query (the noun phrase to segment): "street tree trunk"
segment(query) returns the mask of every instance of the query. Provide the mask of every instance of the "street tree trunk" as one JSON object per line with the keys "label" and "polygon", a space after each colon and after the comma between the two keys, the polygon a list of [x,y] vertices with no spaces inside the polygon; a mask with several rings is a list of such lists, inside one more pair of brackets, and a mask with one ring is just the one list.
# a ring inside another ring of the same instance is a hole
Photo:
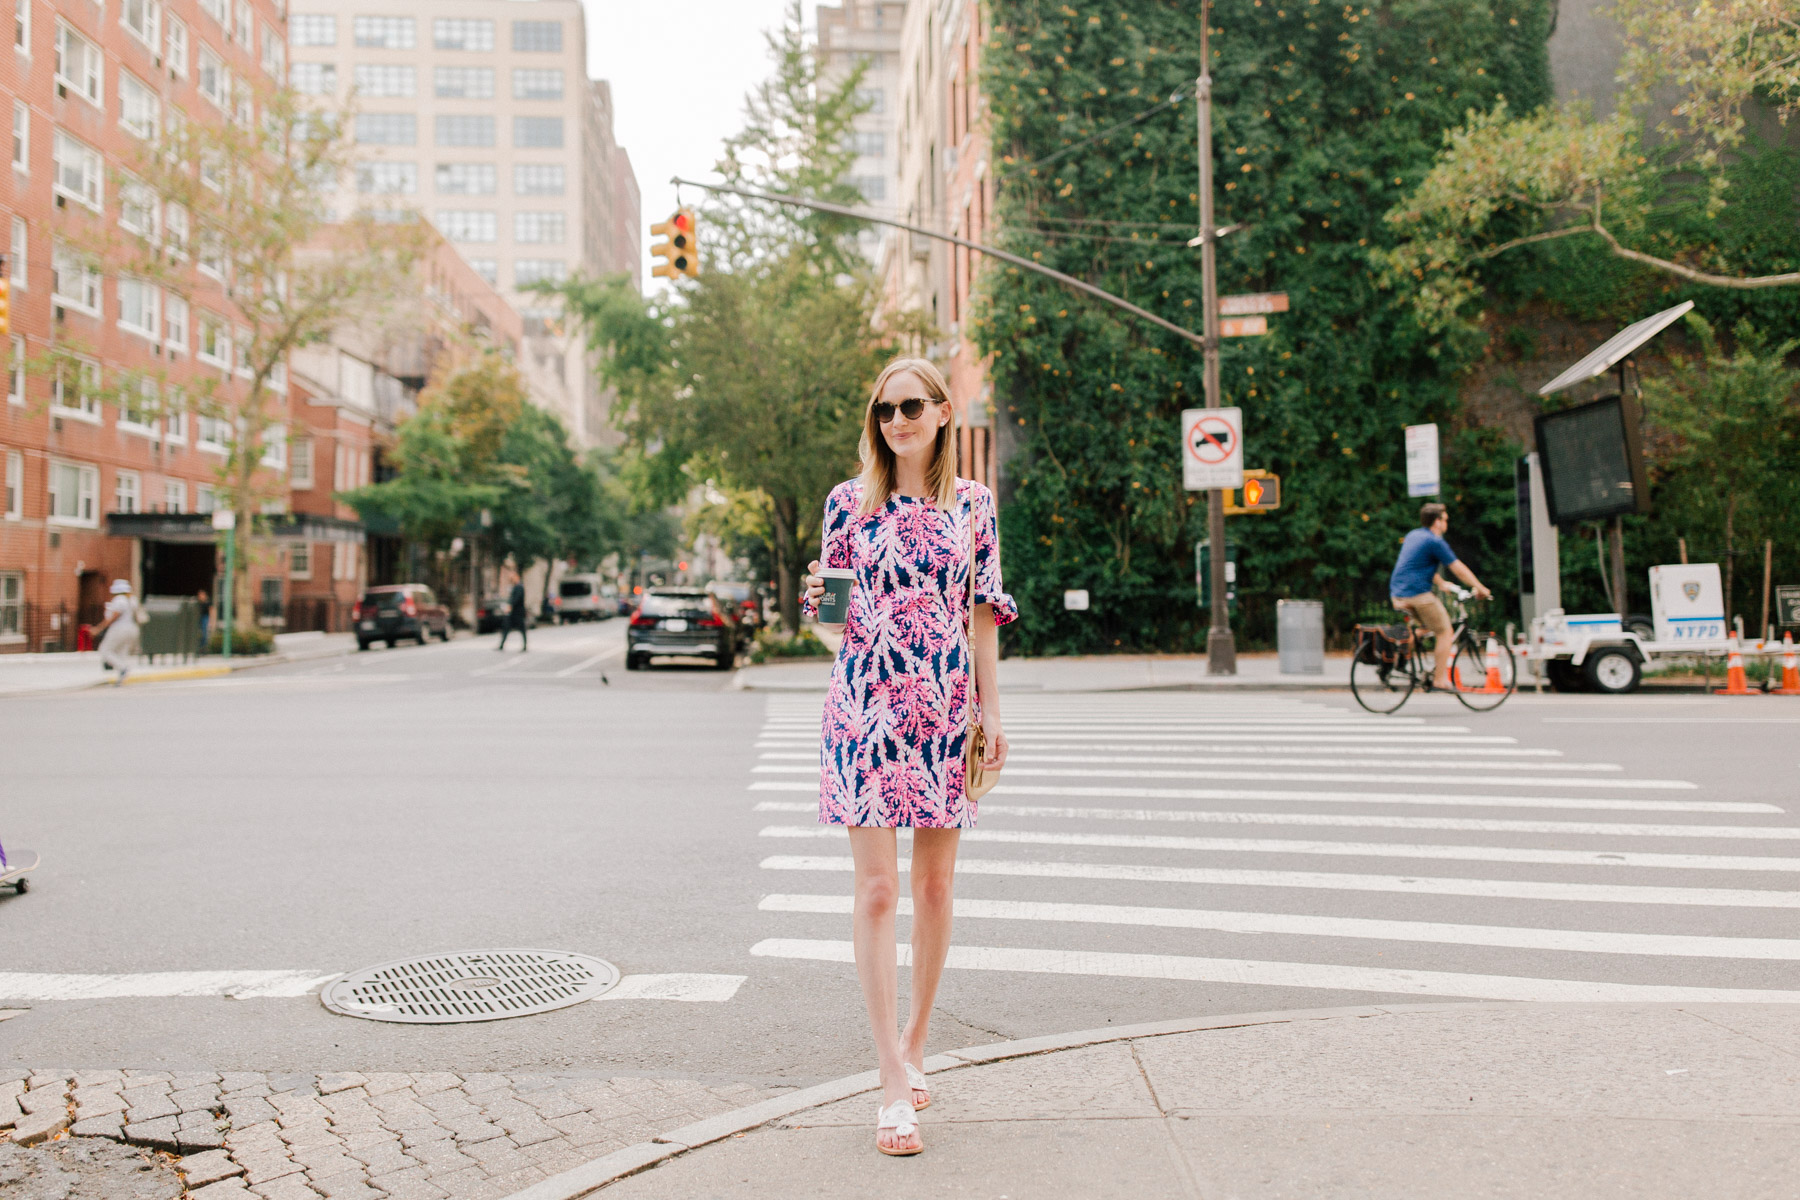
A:
{"label": "street tree trunk", "polygon": [[790,634],[797,633],[800,627],[799,582],[803,568],[797,535],[798,502],[793,496],[775,498],[771,507],[771,524],[775,539],[778,605],[784,630]]}

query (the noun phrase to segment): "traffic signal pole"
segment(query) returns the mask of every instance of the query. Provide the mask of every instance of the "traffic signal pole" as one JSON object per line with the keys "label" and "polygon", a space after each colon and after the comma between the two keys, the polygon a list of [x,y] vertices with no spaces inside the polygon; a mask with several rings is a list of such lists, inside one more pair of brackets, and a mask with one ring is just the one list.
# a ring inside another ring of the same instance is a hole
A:
{"label": "traffic signal pole", "polygon": [[[1220,320],[1216,270],[1217,229],[1214,222],[1213,167],[1211,115],[1212,98],[1209,47],[1210,4],[1202,0],[1201,68],[1196,87],[1199,176],[1199,241],[1202,265],[1204,394],[1207,409],[1222,407],[1220,369]],[[1208,675],[1236,675],[1235,639],[1230,624],[1226,585],[1227,558],[1223,491],[1211,488],[1207,493],[1209,556],[1210,625],[1207,639]]]}

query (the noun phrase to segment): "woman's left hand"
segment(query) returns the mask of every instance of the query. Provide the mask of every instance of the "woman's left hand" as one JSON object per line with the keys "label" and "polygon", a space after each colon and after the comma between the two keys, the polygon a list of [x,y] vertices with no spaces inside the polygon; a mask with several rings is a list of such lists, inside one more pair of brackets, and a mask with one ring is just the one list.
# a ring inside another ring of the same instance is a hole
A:
{"label": "woman's left hand", "polygon": [[984,769],[997,771],[1004,765],[1009,749],[1009,744],[998,717],[993,715],[983,715],[982,727],[986,743],[986,755],[983,761]]}

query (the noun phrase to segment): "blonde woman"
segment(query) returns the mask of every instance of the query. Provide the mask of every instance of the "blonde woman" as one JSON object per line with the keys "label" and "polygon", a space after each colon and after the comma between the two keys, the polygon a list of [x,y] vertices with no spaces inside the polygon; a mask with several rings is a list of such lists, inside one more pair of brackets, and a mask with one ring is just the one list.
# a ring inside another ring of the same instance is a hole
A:
{"label": "blonde woman", "polygon": [[[861,442],[862,473],[834,488],[826,502],[823,527],[824,567],[855,570],[856,580],[824,710],[821,740],[820,822],[847,827],[855,866],[854,943],[856,966],[873,1031],[881,1081],[876,1148],[886,1155],[911,1155],[923,1149],[915,1113],[931,1102],[922,1071],[929,1021],[950,942],[954,869],[960,831],[975,824],[977,804],[964,793],[964,741],[977,720],[987,739],[986,767],[998,770],[1008,754],[996,686],[997,626],[1017,618],[1016,605],[1002,590],[994,500],[986,486],[956,477],[956,427],[945,380],[928,361],[907,358],[889,363],[874,385]],[[899,894],[897,833],[901,827],[913,830],[909,870],[913,906],[910,1009],[905,1027],[899,1030],[895,920]],[[813,609],[825,590],[816,560],[807,579],[806,604]],[[973,586],[973,628],[964,626]]]}

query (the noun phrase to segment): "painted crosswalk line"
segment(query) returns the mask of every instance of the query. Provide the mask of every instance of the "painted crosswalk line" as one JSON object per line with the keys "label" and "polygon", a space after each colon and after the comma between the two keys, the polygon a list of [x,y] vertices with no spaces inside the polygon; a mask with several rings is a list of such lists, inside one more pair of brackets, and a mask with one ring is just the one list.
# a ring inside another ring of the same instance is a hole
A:
{"label": "painted crosswalk line", "polygon": [[[1656,886],[1343,873],[1022,860],[959,859],[956,866],[957,874],[1343,891],[1588,903],[1784,909],[1800,908],[1800,891]],[[768,870],[836,872],[854,872],[854,862],[849,856],[795,856],[766,857],[759,866]],[[900,869],[907,869],[908,860],[901,858]]]}
{"label": "painted crosswalk line", "polygon": [[[1455,760],[1457,756],[1540,758],[1558,758],[1561,752],[1539,748],[1503,747],[1423,746],[1412,745],[1404,748],[1407,763],[1423,758],[1447,758]],[[1304,745],[1269,746],[1233,744],[1223,749],[1235,755],[1256,754],[1276,754],[1286,757],[1322,755],[1391,755],[1398,752],[1394,746],[1373,746],[1335,745],[1315,747]],[[1154,744],[1123,746],[1107,741],[1033,743],[1026,752],[1096,749],[1140,753],[1187,753],[1206,748],[1177,744],[1166,745]],[[753,745],[759,749],[813,747],[816,753],[820,738],[814,733],[804,736],[764,737]],[[1545,763],[1543,769],[1563,768],[1565,763]],[[1432,766],[1463,765],[1459,760],[1448,763],[1431,763]]]}
{"label": "painted crosswalk line", "polygon": [[[239,1000],[309,996],[341,974],[288,970],[230,970],[101,974],[0,972],[0,1001],[70,1001],[121,998],[221,997]],[[720,1003],[731,999],[747,977],[739,975],[705,974],[630,974],[597,1000],[658,1000]]]}
{"label": "painted crosswalk line", "polygon": [[[1800,939],[1676,935],[1513,927],[1256,912],[1201,910],[1164,907],[958,898],[953,903],[957,919],[1135,926],[1235,933],[1482,946],[1575,953],[1786,961],[1800,961]],[[761,911],[849,915],[855,905],[853,896],[779,893],[763,897],[758,906]],[[912,916],[913,910],[909,896],[899,900],[899,916]]]}
{"label": "painted crosswalk line", "polygon": [[[1302,765],[1310,768],[1334,767],[1358,769],[1379,768],[1403,769],[1413,772],[1457,767],[1458,771],[1547,772],[1607,774],[1610,779],[1623,768],[1619,764],[1528,761],[1461,761],[1448,764],[1440,761],[1422,762],[1415,758],[1376,759],[1332,758],[1308,758]],[[1266,763],[1265,756],[1238,755],[1222,756],[1118,755],[1044,753],[1034,751],[1010,753],[1007,769],[1045,764],[1112,764],[1128,767],[1147,765],[1186,766],[1248,766]],[[764,762],[806,762],[818,767],[818,750],[768,749],[757,757]],[[1417,782],[1422,777],[1410,773],[1403,778]]]}
{"label": "painted crosswalk line", "polygon": [[[1324,840],[1225,838],[976,828],[962,831],[962,843],[1070,846],[1106,848],[1434,860],[1601,867],[1776,872],[1800,872],[1800,858],[1771,856],[1683,854],[1416,843],[1377,843]],[[759,832],[763,838],[842,841],[842,828],[819,825],[767,827]]]}
{"label": "painted crosswalk line", "polygon": [[[950,969],[1099,976],[1369,992],[1417,996],[1452,996],[1484,999],[1573,1003],[1800,1003],[1800,991],[1693,987],[1615,983],[1286,962],[1068,950],[1006,948],[952,945],[945,965]],[[844,963],[855,961],[851,942],[784,938],[759,941],[750,950],[754,956]],[[910,965],[910,946],[897,946],[900,965]]]}
{"label": "painted crosswalk line", "polygon": [[[1698,785],[1682,780],[1563,777],[1539,777],[1465,774],[1427,775],[1352,772],[1294,772],[1290,771],[1110,769],[1096,768],[1050,768],[1015,764],[1009,760],[1005,769],[1007,779],[1040,778],[1189,779],[1211,781],[1353,783],[1458,784],[1474,786],[1552,787],[1674,791],[1695,790]],[[817,773],[817,764],[760,764],[752,768],[753,774]]]}

